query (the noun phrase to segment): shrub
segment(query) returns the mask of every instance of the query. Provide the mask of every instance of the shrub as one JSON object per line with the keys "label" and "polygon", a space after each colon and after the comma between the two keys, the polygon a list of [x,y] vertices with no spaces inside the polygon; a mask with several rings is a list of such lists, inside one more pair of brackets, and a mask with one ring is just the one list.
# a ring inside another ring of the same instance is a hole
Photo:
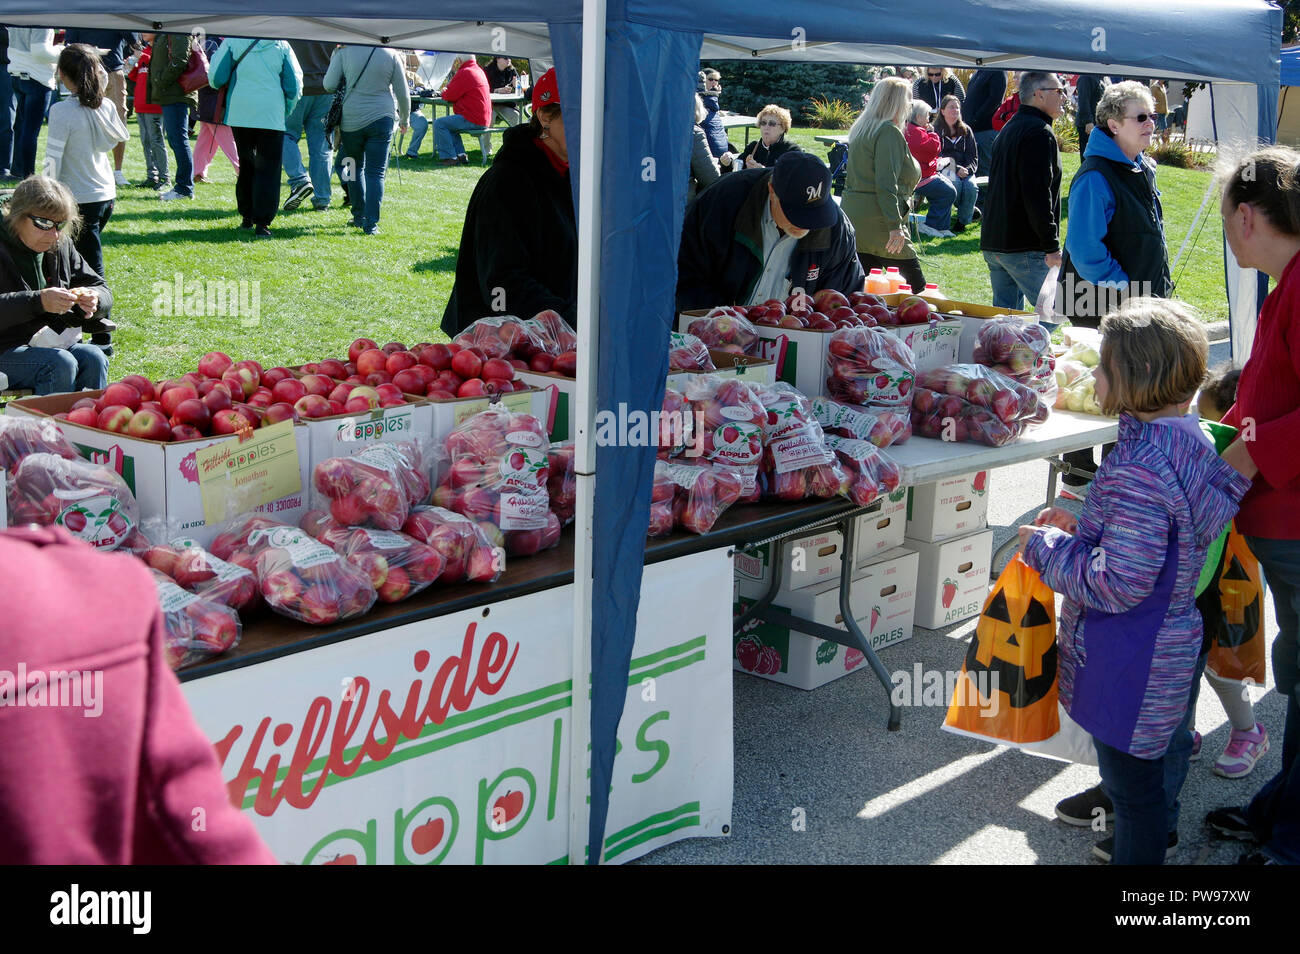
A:
{"label": "shrub", "polygon": [[1186,169],[1196,169],[1212,166],[1216,157],[1213,152],[1202,152],[1192,149],[1184,141],[1172,139],[1166,142],[1153,141],[1146,154],[1159,164]]}
{"label": "shrub", "polygon": [[810,101],[810,105],[803,111],[809,118],[810,125],[826,129],[845,129],[851,126],[856,116],[856,112],[851,105],[841,100],[818,99],[814,97]]}
{"label": "shrub", "polygon": [[1078,153],[1080,149],[1078,133],[1071,115],[1067,112],[1055,120],[1053,124],[1053,129],[1060,151],[1064,153]]}

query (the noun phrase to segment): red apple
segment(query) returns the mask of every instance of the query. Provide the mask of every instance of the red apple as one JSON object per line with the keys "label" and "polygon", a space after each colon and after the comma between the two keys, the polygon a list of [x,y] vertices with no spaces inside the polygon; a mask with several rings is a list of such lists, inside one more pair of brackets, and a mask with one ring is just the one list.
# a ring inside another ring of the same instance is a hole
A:
{"label": "red apple", "polygon": [[133,437],[145,440],[158,441],[168,441],[171,437],[171,429],[166,418],[161,413],[148,409],[141,409],[135,413],[127,424],[125,432]]}
{"label": "red apple", "polygon": [[71,423],[94,428],[98,426],[98,414],[93,407],[82,407],[75,408],[68,413],[67,420]]}
{"label": "red apple", "polygon": [[432,344],[419,351],[418,356],[420,363],[429,367],[436,371],[441,371],[450,367],[452,353],[446,344]]}
{"label": "red apple", "polygon": [[412,367],[418,363],[417,357],[410,352],[405,350],[399,350],[393,352],[389,355],[385,365],[385,369],[389,373],[395,375],[400,371],[406,370]]}
{"label": "red apple", "polygon": [[[396,372],[392,385],[402,393],[419,394],[423,392],[425,385],[423,378],[412,369],[407,369]],[[406,351],[399,354],[407,354]]]}
{"label": "red apple", "polygon": [[462,383],[456,392],[458,397],[465,397],[482,396],[487,393],[484,387],[484,382],[478,378],[470,378]]}
{"label": "red apple", "polygon": [[243,415],[231,409],[218,411],[212,418],[212,433],[221,435],[242,433],[251,430],[251,426]]}
{"label": "red apple", "polygon": [[441,389],[431,384],[426,392],[426,397],[431,400],[438,400],[438,401],[455,399],[457,395],[455,393]]}
{"label": "red apple", "polygon": [[154,386],[150,380],[142,375],[136,374],[123,376],[121,383],[128,385],[134,388],[139,392],[142,402],[155,400],[156,392]]}
{"label": "red apple", "polygon": [[108,385],[100,399],[106,406],[122,405],[130,408],[133,412],[138,409],[142,399],[141,392],[129,384],[119,382]]}
{"label": "red apple", "polygon": [[484,362],[480,376],[486,379],[513,380],[515,367],[507,361],[499,358],[493,358]]}
{"label": "red apple", "polygon": [[391,603],[400,601],[410,595],[411,587],[410,577],[403,568],[390,566],[387,572],[387,577],[377,589],[380,600]]}
{"label": "red apple", "polygon": [[566,377],[575,378],[577,369],[577,356],[576,351],[568,351],[562,353],[556,357],[552,365],[552,372]]}
{"label": "red apple", "polygon": [[200,373],[207,377],[219,378],[232,366],[233,362],[229,356],[221,352],[213,352],[206,353],[199,361],[197,367]]}
{"label": "red apple", "polygon": [[389,342],[382,346],[384,353],[391,356],[393,353],[400,352],[404,352],[408,350],[405,344],[398,342]]}
{"label": "red apple", "polygon": [[347,376],[348,372],[344,363],[336,359],[328,359],[319,363],[318,373],[324,374],[337,380],[341,380]]}
{"label": "red apple", "polygon": [[387,384],[381,384],[376,387],[376,391],[381,405],[386,402],[391,403],[404,403],[404,396],[402,390],[395,384],[389,383]]}
{"label": "red apple", "polygon": [[[309,390],[304,380],[293,378],[279,380],[271,389],[272,403],[287,403],[292,405],[307,394]],[[319,393],[314,390],[309,393]]]}
{"label": "red apple", "polygon": [[550,355],[544,352],[539,352],[530,359],[528,366],[532,371],[540,373],[547,373],[551,371],[553,366],[554,358]]}
{"label": "red apple", "polygon": [[[331,378],[322,374],[308,374],[299,380],[309,394],[313,394],[325,397],[333,390],[335,383]],[[276,399],[281,400],[287,400],[287,395]]]}
{"label": "red apple", "polygon": [[250,359],[246,359],[235,363],[233,367],[237,369],[246,369],[253,373],[254,377],[259,380],[262,373],[263,369],[259,362]]}
{"label": "red apple", "polygon": [[211,413],[206,405],[200,399],[194,398],[181,401],[171,416],[170,423],[173,429],[180,425],[188,425],[196,428],[202,433],[207,433],[211,424]]}
{"label": "red apple", "polygon": [[172,425],[172,442],[189,440],[201,438],[204,436],[199,429],[191,425]]}
{"label": "red apple", "polygon": [[233,398],[237,393],[241,398],[246,398],[252,395],[259,385],[260,373],[255,373],[247,367],[233,367],[222,374],[221,382],[227,384]]}
{"label": "red apple", "polygon": [[385,371],[377,371],[367,375],[364,380],[365,384],[375,387],[381,384],[391,383],[393,377]]}
{"label": "red apple", "polygon": [[356,362],[360,354],[367,350],[378,349],[379,346],[372,339],[359,338],[350,345],[348,351],[348,360],[351,362]]}
{"label": "red apple", "polygon": [[346,412],[346,409],[344,404],[340,402],[326,399],[330,410],[328,416],[340,415]]}
{"label": "red apple", "polygon": [[133,416],[133,411],[129,407],[122,405],[111,405],[106,407],[98,414],[96,426],[102,430],[120,433],[126,433],[126,429]]}
{"label": "red apple", "polygon": [[388,357],[384,352],[378,349],[370,349],[360,353],[355,360],[357,365],[357,373],[364,377],[376,372],[385,371]]}
{"label": "red apple", "polygon": [[367,385],[363,385],[352,388],[348,396],[349,401],[360,399],[366,400],[369,410],[378,407],[380,403],[380,395],[376,389]]}
{"label": "red apple", "polygon": [[286,367],[279,366],[263,371],[259,379],[261,386],[269,389],[273,388],[275,384],[282,380],[293,378],[293,373]]}
{"label": "red apple", "polygon": [[275,402],[271,392],[264,388],[259,388],[256,392],[247,399],[247,403],[256,407],[265,408]]}
{"label": "red apple", "polygon": [[294,409],[300,417],[309,418],[319,418],[329,416],[330,412],[329,402],[324,396],[309,394],[296,401]]}
{"label": "red apple", "polygon": [[327,400],[343,403],[347,401],[348,397],[354,386],[343,382],[335,386],[327,396]]}
{"label": "red apple", "polygon": [[217,384],[202,398],[203,402],[213,414],[223,410],[229,410],[233,404],[230,391],[224,384]]}
{"label": "red apple", "polygon": [[457,353],[451,360],[451,369],[464,380],[478,377],[482,369],[482,360],[471,349]]}
{"label": "red apple", "polygon": [[265,411],[265,421],[268,425],[280,422],[284,420],[290,420],[297,421],[298,417],[292,405],[280,402],[282,403],[274,403],[267,407]]}

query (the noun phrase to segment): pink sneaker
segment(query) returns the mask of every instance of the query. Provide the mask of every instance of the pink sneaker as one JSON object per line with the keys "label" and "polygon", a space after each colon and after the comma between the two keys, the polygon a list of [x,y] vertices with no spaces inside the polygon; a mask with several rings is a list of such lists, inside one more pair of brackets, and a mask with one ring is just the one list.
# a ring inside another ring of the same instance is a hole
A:
{"label": "pink sneaker", "polygon": [[1194,731],[1191,752],[1189,756],[1189,761],[1198,761],[1201,753],[1202,740],[1202,736],[1198,731]]}
{"label": "pink sneaker", "polygon": [[1242,731],[1233,730],[1230,735],[1230,740],[1224,752],[1214,763],[1213,770],[1216,774],[1228,778],[1241,778],[1250,774],[1258,760],[1269,750],[1268,735],[1262,725],[1256,723],[1254,730]]}

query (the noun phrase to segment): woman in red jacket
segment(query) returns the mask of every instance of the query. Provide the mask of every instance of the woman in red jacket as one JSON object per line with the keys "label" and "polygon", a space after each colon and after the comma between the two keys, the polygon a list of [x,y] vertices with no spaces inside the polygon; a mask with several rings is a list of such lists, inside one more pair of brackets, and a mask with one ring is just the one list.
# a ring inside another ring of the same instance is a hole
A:
{"label": "woman in red jacket", "polygon": [[943,177],[937,174],[937,163],[942,144],[940,138],[929,126],[930,106],[922,100],[912,100],[904,135],[910,151],[921,168],[921,177],[915,192],[928,200],[929,206],[925,221],[918,226],[921,233],[933,237],[954,237],[955,233],[951,231],[952,209],[957,197],[956,189]]}
{"label": "woman in red jacket", "polygon": [[1222,421],[1240,429],[1240,437],[1224,451],[1223,459],[1253,481],[1236,517],[1236,529],[1245,536],[1272,590],[1279,630],[1271,652],[1277,692],[1286,699],[1287,711],[1281,769],[1246,806],[1211,811],[1206,823],[1219,834],[1259,842],[1261,850],[1243,857],[1242,862],[1300,864],[1300,673],[1297,638],[1300,627],[1300,152],[1284,147],[1268,147],[1241,159],[1224,177],[1221,210],[1225,237],[1239,265],[1266,273],[1278,283],[1263,303],[1249,360],[1240,374],[1236,403]]}

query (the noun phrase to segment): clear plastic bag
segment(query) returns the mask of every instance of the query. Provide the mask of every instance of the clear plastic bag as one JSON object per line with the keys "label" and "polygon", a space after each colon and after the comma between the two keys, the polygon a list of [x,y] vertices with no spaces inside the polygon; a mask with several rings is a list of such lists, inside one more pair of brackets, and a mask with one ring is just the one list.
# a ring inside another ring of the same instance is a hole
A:
{"label": "clear plastic bag", "polygon": [[766,412],[762,429],[764,448],[758,478],[763,497],[791,501],[812,497],[830,498],[847,490],[848,479],[833,453],[827,448],[824,434],[808,398],[786,382],[758,387],[755,392]]}
{"label": "clear plastic bag", "polygon": [[548,452],[548,467],[549,471],[547,485],[551,509],[564,527],[573,521],[576,504],[576,479],[574,466],[576,447],[573,441],[552,443]]}
{"label": "clear plastic bag", "polygon": [[652,492],[650,536],[665,534],[665,510],[668,488],[672,488],[671,506],[674,525],[698,534],[707,533],[726,509],[741,499],[741,479],[728,468],[714,466],[705,461],[656,461],[655,488]]}
{"label": "clear plastic bag", "polygon": [[482,318],[474,322],[452,339],[452,343],[466,349],[476,349],[487,358],[519,358],[526,361],[539,352],[548,352],[546,342],[540,337],[535,327],[514,316],[506,315]]}
{"label": "clear plastic bag", "polygon": [[687,333],[699,339],[706,347],[738,354],[755,354],[760,339],[755,327],[740,309],[729,306],[721,306],[711,310],[704,316],[693,319],[688,325]]}
{"label": "clear plastic bag", "polygon": [[495,546],[476,522],[462,515],[437,506],[415,507],[402,529],[403,533],[430,546],[444,559],[444,568],[439,580],[446,582],[494,582],[504,571],[506,563],[505,550]]}
{"label": "clear plastic bag", "polygon": [[669,359],[669,372],[689,371],[708,372],[717,370],[707,348],[699,338],[691,334],[672,332],[670,336]]}
{"label": "clear plastic bag", "polygon": [[549,309],[541,312],[524,322],[525,328],[535,335],[544,351],[553,356],[557,356],[565,352],[577,350],[577,333],[559,313]]}
{"label": "clear plastic bag", "polygon": [[92,463],[81,458],[69,459],[52,453],[32,453],[24,457],[8,480],[7,496],[9,523],[14,526],[32,523],[44,526],[57,525],[100,550],[109,551],[116,549],[131,536],[139,524],[140,514],[137,502],[124,480],[107,465]]}
{"label": "clear plastic bag", "polygon": [[437,580],[446,567],[446,560],[436,549],[406,534],[366,528],[344,527],[320,511],[309,511],[300,522],[301,528],[345,558],[351,564],[366,573],[381,602],[399,602],[417,594]]}
{"label": "clear plastic bag", "polygon": [[228,651],[237,645],[242,634],[242,626],[238,613],[231,608],[183,589],[165,574],[155,571],[153,575],[165,624],[164,653],[168,665],[174,670]]}
{"label": "clear plastic bag", "polygon": [[827,360],[829,373],[826,383],[828,397],[849,404],[908,408],[911,400],[911,390],[916,373],[915,359],[911,348],[896,337],[874,328],[864,327],[851,327],[838,330],[829,339]]}
{"label": "clear plastic bag", "polygon": [[871,407],[842,404],[823,397],[812,398],[814,415],[826,434],[868,441],[881,448],[905,442],[912,434],[910,409],[898,407]]}
{"label": "clear plastic bag", "polygon": [[912,410],[912,425],[915,432],[923,437],[954,442],[970,442],[993,446],[1002,446],[1015,440],[1022,434],[1026,423],[1023,419],[1007,423],[988,408],[952,395],[938,393],[923,387],[917,387]]}
{"label": "clear plastic bag", "polygon": [[430,491],[425,449],[421,446],[423,439],[403,442],[371,444],[350,457],[328,458],[316,464],[313,473],[313,507],[327,510],[338,523],[350,526],[365,526],[394,531],[400,529],[412,507],[429,502]]}
{"label": "clear plastic bag", "polygon": [[703,459],[715,464],[735,469],[742,482],[742,500],[758,500],[757,475],[763,452],[763,428],[767,414],[751,387],[738,381],[702,376],[685,383],[684,396],[690,403],[695,424],[702,427],[703,433],[696,436],[696,445]]}
{"label": "clear plastic bag", "polygon": [[867,441],[828,435],[827,445],[839,459],[848,475],[845,495],[858,506],[865,506],[898,488],[901,479],[900,473],[896,463],[875,445]]}
{"label": "clear plastic bag", "polygon": [[[977,364],[957,364],[922,372],[916,376],[916,387],[928,389],[942,395],[953,396],[991,411],[998,419],[1007,424],[1022,422],[1026,425],[1041,423],[1046,420],[1050,408],[1033,389],[987,367]],[[915,415],[912,426],[916,427]]]}
{"label": "clear plastic bag", "polygon": [[38,419],[0,413],[0,468],[10,473],[14,472],[23,458],[34,453],[46,453],[71,460],[79,459],[80,455],[64,435],[53,419]]}
{"label": "clear plastic bag", "polygon": [[299,528],[281,524],[273,527],[256,530],[249,535],[248,544],[256,554],[256,573],[262,595],[271,609],[280,614],[313,625],[326,625],[363,615],[371,608],[378,597],[368,575]]}

